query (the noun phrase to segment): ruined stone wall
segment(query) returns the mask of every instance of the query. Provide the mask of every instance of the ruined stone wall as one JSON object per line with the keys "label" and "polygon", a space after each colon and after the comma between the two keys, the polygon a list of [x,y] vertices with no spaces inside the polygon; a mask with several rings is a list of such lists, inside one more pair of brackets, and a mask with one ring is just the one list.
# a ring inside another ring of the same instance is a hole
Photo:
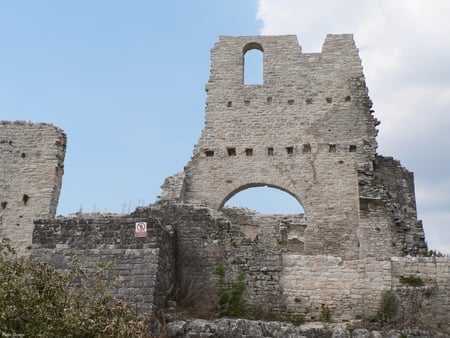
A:
{"label": "ruined stone wall", "polygon": [[375,258],[412,255],[425,255],[427,250],[422,224],[417,217],[413,174],[401,166],[400,162],[390,157],[385,157],[377,155],[371,168],[359,171],[360,216],[359,225],[360,258],[371,257]]}
{"label": "ruined stone wall", "polygon": [[[174,232],[170,225],[163,226],[156,217],[147,217],[147,214],[135,214],[126,216],[91,218],[80,217],[74,218],[60,218],[49,220],[36,220],[33,235],[33,246],[31,258],[47,262],[59,270],[67,270],[70,265],[70,255],[75,255],[79,261],[81,266],[92,272],[98,271],[100,267],[111,262],[114,269],[104,277],[110,282],[120,278],[120,282],[117,288],[113,290],[119,298],[137,306],[140,311],[158,310],[164,306],[168,290],[175,284],[175,243]],[[135,222],[147,222],[148,237],[135,238]]]}
{"label": "ruined stone wall", "polygon": [[[146,208],[140,208],[129,216],[94,218],[62,218],[36,221],[32,257],[47,261],[61,270],[67,269],[68,254],[75,253],[80,259],[80,263],[95,271],[97,263],[111,261],[116,268],[115,273],[109,278],[122,277],[123,281],[115,292],[121,298],[138,305],[140,309],[160,309],[169,300],[176,300],[179,308],[187,308],[191,317],[209,317],[219,310],[218,298],[220,291],[232,288],[241,275],[245,284],[243,299],[245,305],[266,316],[301,316],[308,320],[322,320],[324,311],[328,311],[333,321],[346,321],[358,318],[370,318],[377,315],[383,293],[393,291],[399,306],[396,318],[415,322],[417,327],[443,330],[450,319],[450,258],[394,257],[382,259],[369,258],[356,260],[348,260],[328,255],[304,255],[300,246],[290,245],[283,238],[299,238],[298,227],[302,227],[303,217],[294,215],[262,215],[240,208],[224,208],[223,212],[185,205],[160,203]],[[148,221],[149,238],[134,238],[134,225],[136,221]],[[424,285],[410,286],[401,281],[406,275],[421,279]],[[224,272],[224,286],[219,285],[218,268]]]}
{"label": "ruined stone wall", "polygon": [[[331,255],[349,259],[357,259],[426,254],[426,246],[421,222],[417,220],[413,176],[394,159],[376,155],[377,120],[373,116],[358,52],[351,35],[327,35],[321,53],[302,53],[295,36],[256,36],[238,37],[222,36],[211,52],[211,73],[206,89],[208,94],[204,128],[191,160],[182,172],[168,178],[163,185],[162,200],[206,206],[218,210],[236,193],[251,187],[268,186],[280,189],[292,195],[302,205],[305,212],[305,226],[296,238],[291,238],[289,246],[296,245],[305,255]],[[263,84],[247,85],[244,80],[245,53],[253,48],[263,52]],[[274,233],[270,240],[278,240],[279,234]],[[269,228],[272,221],[266,220]]]}
{"label": "ruined stone wall", "polygon": [[450,257],[417,257],[403,258],[391,257],[392,289],[396,295],[399,303],[399,308],[395,318],[405,323],[411,323],[411,326],[423,327],[427,329],[438,330],[450,334]]}
{"label": "ruined stone wall", "polygon": [[63,172],[63,164],[66,146],[66,136],[62,130],[49,124],[35,124],[23,122],[0,122],[0,237],[9,237],[20,254],[28,254],[31,244],[34,219],[54,217],[56,212],[61,187]]}
{"label": "ruined stone wall", "polygon": [[[295,36],[221,37],[211,52],[211,75],[206,88],[208,93],[205,126],[191,161],[186,168],[182,200],[188,203],[203,204],[219,210],[227,200],[236,193],[248,187],[266,185],[281,189],[293,195],[303,206],[309,222],[306,231],[305,252],[309,254],[337,254],[349,259],[358,257],[358,239],[355,230],[358,226],[358,179],[356,169],[371,161],[375,155],[376,145],[376,120],[372,115],[357,48],[351,35],[328,35],[323,46],[322,53],[302,53]],[[264,82],[260,85],[243,85],[244,53],[253,47],[264,52]]]}

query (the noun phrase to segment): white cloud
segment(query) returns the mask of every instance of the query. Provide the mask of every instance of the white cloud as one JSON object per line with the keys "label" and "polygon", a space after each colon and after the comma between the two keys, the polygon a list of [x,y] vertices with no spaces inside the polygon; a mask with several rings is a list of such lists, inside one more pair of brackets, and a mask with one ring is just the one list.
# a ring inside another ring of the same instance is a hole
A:
{"label": "white cloud", "polygon": [[407,168],[415,172],[418,206],[430,246],[450,253],[450,137],[450,61],[450,1],[444,0],[380,0],[376,1],[360,0],[318,0],[314,1],[300,0],[260,0],[257,17],[263,21],[262,34],[296,34],[304,52],[318,52],[327,33],[353,33],[360,51],[370,95],[374,103],[375,115],[381,121],[379,139],[379,153],[400,159]]}

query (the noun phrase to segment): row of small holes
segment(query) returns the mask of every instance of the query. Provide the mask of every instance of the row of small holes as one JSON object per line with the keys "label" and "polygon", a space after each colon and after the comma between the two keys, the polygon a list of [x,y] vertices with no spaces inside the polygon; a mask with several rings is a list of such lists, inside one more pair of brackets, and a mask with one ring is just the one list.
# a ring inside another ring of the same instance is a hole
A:
{"label": "row of small holes", "polygon": [[[230,148],[227,148],[227,152],[228,156],[235,156],[237,155],[236,148],[232,147],[228,147]],[[309,144],[304,144],[302,150],[303,153],[311,153],[311,145]],[[336,152],[336,144],[329,144],[328,146],[328,150],[331,154],[332,153]],[[286,150],[286,154],[290,155],[294,154],[294,146],[290,146],[285,148]],[[212,150],[205,150],[204,153],[206,157],[213,157],[214,155],[214,151]],[[253,156],[253,148],[246,148],[245,151],[246,156]],[[272,147],[268,147],[267,150],[267,156],[273,156],[274,154],[274,148]],[[349,152],[356,152],[356,145],[350,145],[349,148]]]}
{"label": "row of small holes", "polygon": [[[295,100],[293,99],[289,99],[287,102],[288,105],[293,105],[295,102]],[[325,101],[330,104],[333,101],[331,97],[327,97],[326,96]],[[306,104],[312,104],[313,100],[310,98],[306,98],[308,99],[305,99]],[[267,97],[266,102],[267,103],[269,104],[272,103],[272,97]],[[351,100],[351,96],[346,96],[344,100],[346,102],[350,102]],[[227,101],[226,106],[228,107],[232,107],[232,101]],[[250,100],[244,100],[244,104],[247,106],[250,105]]]}

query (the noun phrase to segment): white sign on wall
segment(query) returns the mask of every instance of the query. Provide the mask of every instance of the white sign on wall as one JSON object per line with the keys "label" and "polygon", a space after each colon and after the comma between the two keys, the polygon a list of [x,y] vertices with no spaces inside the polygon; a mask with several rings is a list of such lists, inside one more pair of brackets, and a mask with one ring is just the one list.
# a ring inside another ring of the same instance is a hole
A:
{"label": "white sign on wall", "polygon": [[136,222],[135,229],[135,237],[147,237],[147,222]]}

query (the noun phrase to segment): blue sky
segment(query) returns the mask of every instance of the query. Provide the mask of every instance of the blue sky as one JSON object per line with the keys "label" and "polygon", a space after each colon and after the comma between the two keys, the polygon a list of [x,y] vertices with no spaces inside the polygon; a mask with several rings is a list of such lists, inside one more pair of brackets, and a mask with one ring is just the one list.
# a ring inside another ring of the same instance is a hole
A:
{"label": "blue sky", "polygon": [[[154,202],[164,178],[182,170],[189,159],[202,129],[206,96],[204,88],[209,76],[209,52],[220,35],[297,34],[304,52],[319,52],[326,33],[353,33],[361,55],[371,98],[374,102],[376,117],[380,120],[379,153],[400,159],[403,165],[415,173],[419,218],[423,219],[428,242],[432,248],[450,253],[450,134],[447,129],[450,124],[450,26],[450,4],[444,0],[380,0],[376,2],[365,0],[227,0],[105,1],[68,0],[12,1],[0,0],[0,119],[53,123],[69,134],[64,177],[58,213],[63,215],[81,210],[88,211],[130,212],[137,206]],[[266,212],[294,210],[299,206],[286,194],[286,199],[259,191],[256,195],[247,190],[247,196],[235,202],[254,201]],[[275,201],[277,209],[267,209]]]}

